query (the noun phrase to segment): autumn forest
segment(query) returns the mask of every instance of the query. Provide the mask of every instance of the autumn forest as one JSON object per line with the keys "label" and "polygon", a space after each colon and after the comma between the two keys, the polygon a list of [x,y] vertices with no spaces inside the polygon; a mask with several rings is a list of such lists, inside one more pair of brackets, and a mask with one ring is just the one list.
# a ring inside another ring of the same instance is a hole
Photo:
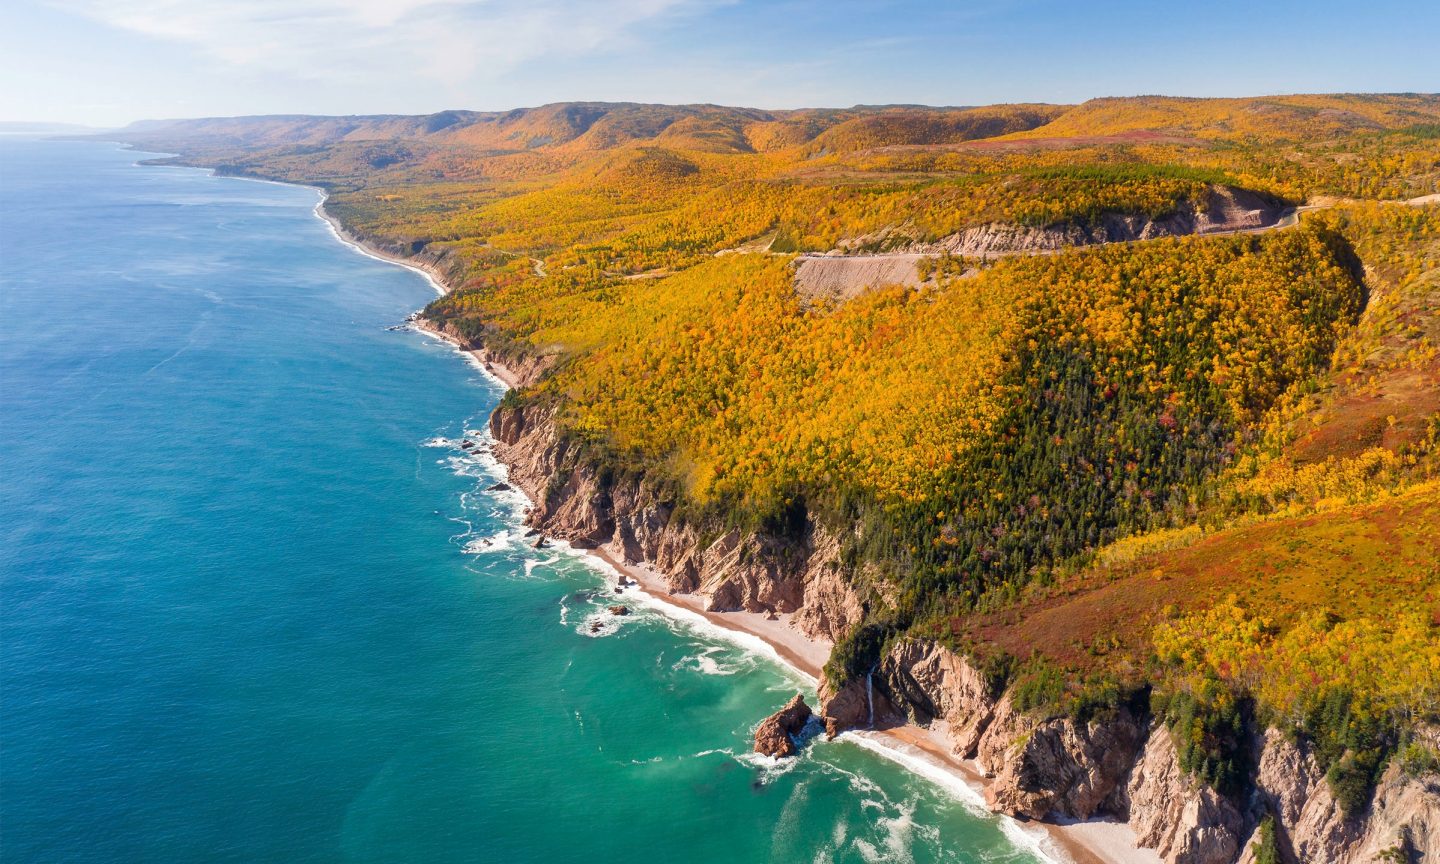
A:
{"label": "autumn forest", "polygon": [[1341,805],[1363,808],[1382,770],[1396,759],[1432,765],[1437,758],[1411,731],[1440,717],[1440,140],[1440,97],[1417,95],[1098,99],[1079,105],[764,111],[701,106],[566,104],[501,114],[195,121],[145,132],[151,140],[225,172],[323,185],[329,214],[374,246],[436,267],[455,289],[423,310],[425,320],[536,376],[505,405],[541,407],[606,476],[642,476],[667,489],[678,517],[711,534],[733,529],[785,539],[821,525],[840,539],[843,576],[866,600],[865,620],[838,643],[826,672],[834,684],[864,673],[893,639],[922,633],[972,657],[1035,711],[1086,717],[1138,700],[1173,726],[1185,767],[1220,791],[1242,788],[1251,769],[1233,730],[1263,721],[1313,740]]}

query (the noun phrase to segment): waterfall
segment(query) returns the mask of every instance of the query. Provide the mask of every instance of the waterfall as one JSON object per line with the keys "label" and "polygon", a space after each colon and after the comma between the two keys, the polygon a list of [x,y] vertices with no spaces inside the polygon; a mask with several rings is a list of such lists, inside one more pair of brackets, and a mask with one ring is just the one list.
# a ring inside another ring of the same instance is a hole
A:
{"label": "waterfall", "polygon": [[873,683],[873,670],[867,674],[867,688],[868,724],[869,728],[874,729]]}

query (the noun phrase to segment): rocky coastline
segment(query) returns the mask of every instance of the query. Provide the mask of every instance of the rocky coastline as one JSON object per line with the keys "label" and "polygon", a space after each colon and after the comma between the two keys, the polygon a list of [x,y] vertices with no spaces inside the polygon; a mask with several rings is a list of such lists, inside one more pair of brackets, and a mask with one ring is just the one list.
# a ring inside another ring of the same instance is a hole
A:
{"label": "rocky coastline", "polygon": [[[1064,826],[1101,820],[1128,824],[1137,850],[1153,850],[1154,857],[1126,857],[1122,860],[1160,860],[1170,864],[1249,864],[1263,817],[1272,816],[1283,860],[1321,864],[1359,864],[1397,853],[1434,856],[1440,847],[1440,775],[1409,776],[1393,763],[1380,782],[1368,814],[1352,820],[1341,814],[1312,752],[1273,728],[1255,743],[1258,769],[1254,790],[1245,800],[1231,801],[1183,772],[1168,729],[1146,713],[1123,708],[1084,724],[1069,718],[1035,716],[1017,709],[1013,693],[991,694],[984,675],[959,654],[931,642],[905,639],[886,652],[872,675],[836,691],[820,676],[820,715],[831,735],[854,729],[926,731],[897,738],[971,770],[992,810],[1025,820]],[[701,598],[707,612],[787,613],[790,625],[812,639],[834,640],[862,619],[865,601],[839,576],[837,541],[819,526],[809,526],[799,541],[734,532],[708,537],[672,518],[673,505],[643,477],[607,480],[560,436],[547,409],[532,406],[497,410],[490,423],[498,457],[511,467],[511,477],[536,503],[528,518],[531,525],[584,548],[600,549],[624,564],[645,564],[672,593]],[[1118,860],[1111,849],[1095,860]]]}
{"label": "rocky coastline", "polygon": [[[1165,862],[1169,864],[1251,864],[1263,817],[1272,818],[1282,861],[1322,864],[1440,859],[1440,774],[1408,775],[1391,763],[1366,814],[1352,820],[1342,816],[1312,752],[1273,728],[1255,743],[1257,776],[1246,800],[1233,801],[1198,783],[1182,770],[1167,728],[1152,718],[1123,708],[1084,724],[1068,718],[1034,716],[1017,709],[1012,692],[991,693],[984,676],[962,656],[936,643],[907,639],[892,646],[868,678],[833,691],[818,672],[831,644],[864,619],[867,601],[841,576],[838,539],[812,522],[797,537],[735,531],[705,532],[681,520],[667,491],[650,477],[604,472],[560,432],[551,408],[539,404],[503,405],[489,418],[495,456],[510,469],[510,482],[533,502],[526,521],[531,528],[597,555],[655,597],[764,640],[785,660],[820,683],[819,716],[830,735],[865,729],[887,736],[890,744],[921,752],[967,782],[980,786],[990,810],[1045,826],[1065,855],[1078,862]],[[549,366],[545,357],[515,364],[447,328],[417,317],[414,325],[467,351],[509,388],[523,388],[538,381]],[[386,260],[420,269],[442,285],[455,275],[446,255],[376,244],[347,231],[322,210],[316,212],[332,224],[340,238]],[[777,757],[794,747],[793,723],[800,710],[792,702],[756,730]]]}

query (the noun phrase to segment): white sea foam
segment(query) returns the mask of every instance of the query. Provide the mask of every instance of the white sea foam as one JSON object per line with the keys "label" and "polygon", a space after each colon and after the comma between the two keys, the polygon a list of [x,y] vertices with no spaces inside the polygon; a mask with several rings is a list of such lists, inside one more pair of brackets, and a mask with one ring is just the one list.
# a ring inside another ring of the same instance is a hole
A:
{"label": "white sea foam", "polygon": [[875,795],[884,796],[883,790],[875,782],[864,776],[850,771],[832,763],[822,761],[817,763],[825,772],[842,774],[851,788],[860,798]]}
{"label": "white sea foam", "polygon": [[494,534],[483,537],[474,537],[466,541],[461,550],[468,554],[487,554],[514,550],[520,546],[520,542],[523,538],[523,534],[516,530],[503,530]]}
{"label": "white sea foam", "polygon": [[531,558],[526,558],[523,563],[525,576],[528,578],[534,578],[534,572],[537,568],[544,567],[550,567],[559,560],[557,556],[542,560]]}
{"label": "white sea foam", "polygon": [[[912,848],[917,827],[914,817],[915,808],[914,803],[898,806],[896,816],[877,816],[873,823],[880,833],[878,846],[862,838],[856,838],[853,844],[867,862],[914,862]],[[921,832],[929,839],[929,832]],[[889,808],[881,805],[884,810]]]}
{"label": "white sea foam", "polygon": [[841,734],[838,739],[851,742],[900,765],[916,775],[949,792],[977,817],[997,820],[1000,829],[1013,844],[1052,864],[1058,864],[1063,859],[1057,858],[1048,836],[1043,830],[1026,827],[1016,820],[1006,816],[993,814],[985,807],[983,793],[969,782],[921,751],[907,746],[898,746],[883,740],[875,733],[863,731],[849,731]]}
{"label": "white sea foam", "polygon": [[449,456],[437,461],[437,464],[445,466],[456,476],[467,477],[475,479],[485,479],[486,475],[482,466],[478,465],[473,461],[463,456]]}
{"label": "white sea foam", "polygon": [[508,384],[489,369],[472,353],[461,348],[453,342],[436,333],[416,327],[410,327],[416,332],[448,347],[460,356],[490,383],[499,387],[503,390],[510,389]]}
{"label": "white sea foam", "polygon": [[586,616],[575,629],[576,634],[590,638],[603,638],[613,635],[620,630],[620,616],[612,615],[607,612],[600,612]]}
{"label": "white sea foam", "polygon": [[760,775],[760,782],[767,784],[795,769],[804,757],[804,750],[800,756],[780,758],[752,752],[747,752],[733,756],[738,761],[759,771]]}
{"label": "white sea foam", "polygon": [[743,655],[728,662],[723,662],[714,656],[727,650],[726,646],[715,645],[703,649],[699,653],[687,655],[672,665],[672,669],[678,671],[686,670],[714,676],[731,676],[748,667],[745,660],[748,655]]}
{"label": "white sea foam", "polygon": [[898,764],[942,787],[966,805],[967,809],[979,816],[986,816],[989,812],[984,806],[983,794],[973,785],[947,768],[935,762],[933,758],[917,749],[894,744],[875,733],[862,730],[854,730],[841,733],[839,740],[848,741]]}
{"label": "white sea foam", "polygon": [[717,754],[721,754],[729,756],[734,756],[733,751],[729,748],[716,748],[701,751],[693,754],[691,758],[699,758]]}
{"label": "white sea foam", "polygon": [[[774,661],[777,666],[799,682],[808,685],[815,683],[784,661],[772,645],[757,636],[719,626],[698,613],[675,605],[642,591],[630,593],[632,589],[626,588],[625,593],[647,608],[660,614],[667,624],[681,624],[686,635],[697,635],[706,640],[726,642]],[[621,574],[613,565],[597,556],[590,555],[562,540],[554,540],[553,546],[571,556],[577,561],[607,577],[607,584],[617,583]]]}

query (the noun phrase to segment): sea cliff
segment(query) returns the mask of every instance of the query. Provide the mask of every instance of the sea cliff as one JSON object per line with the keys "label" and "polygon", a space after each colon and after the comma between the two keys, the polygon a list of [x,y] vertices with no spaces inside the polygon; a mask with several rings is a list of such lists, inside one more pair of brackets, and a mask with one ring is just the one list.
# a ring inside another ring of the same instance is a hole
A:
{"label": "sea cliff", "polygon": [[1128,823],[1141,847],[1155,850],[1167,864],[1225,864],[1254,861],[1261,821],[1272,817],[1281,861],[1345,864],[1389,860],[1428,860],[1440,846],[1440,777],[1433,773],[1409,776],[1398,763],[1387,768],[1368,810],[1352,819],[1343,815],[1310,748],[1271,727],[1254,744],[1258,768],[1252,789],[1232,799],[1196,781],[1181,768],[1169,728],[1146,712],[1123,706],[1086,722],[1019,711],[1012,692],[990,693],[983,675],[961,656],[935,643],[906,639],[887,652],[869,681],[822,694],[824,717],[832,730],[864,725],[873,710],[876,726],[911,723],[939,732],[956,756],[971,763],[987,777],[986,800],[991,809],[1019,817],[1062,822],[1106,817]]}

